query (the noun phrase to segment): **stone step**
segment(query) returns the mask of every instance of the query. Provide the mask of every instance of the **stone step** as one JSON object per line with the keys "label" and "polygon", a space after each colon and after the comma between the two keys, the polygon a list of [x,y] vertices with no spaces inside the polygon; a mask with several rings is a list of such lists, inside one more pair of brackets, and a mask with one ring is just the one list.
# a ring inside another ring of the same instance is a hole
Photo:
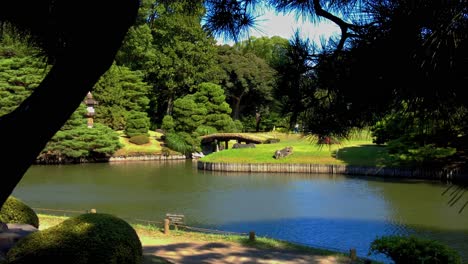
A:
{"label": "stone step", "polygon": [[8,230],[7,230],[0,232],[0,252],[4,254],[14,246],[19,240],[28,235],[34,232],[38,231],[38,229],[31,225],[25,224],[7,224]]}

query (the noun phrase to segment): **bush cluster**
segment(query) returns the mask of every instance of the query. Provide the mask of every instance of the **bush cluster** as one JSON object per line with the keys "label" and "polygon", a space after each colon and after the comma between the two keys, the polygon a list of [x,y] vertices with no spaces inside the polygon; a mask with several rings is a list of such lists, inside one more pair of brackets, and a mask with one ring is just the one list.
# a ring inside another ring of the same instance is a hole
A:
{"label": "bush cluster", "polygon": [[142,264],[142,246],[138,236],[135,231],[128,223],[121,219],[108,214],[95,214],[89,213],[68,219],[58,225],[42,231],[35,232],[19,241],[7,254],[7,263],[24,264],[42,263],[55,264],[71,263],[78,264],[88,264],[92,263],[107,264]]}
{"label": "bush cluster", "polygon": [[411,263],[438,264],[461,264],[461,257],[456,251],[437,241],[418,238],[411,236],[407,237],[403,236],[384,236],[373,241],[370,248],[371,253],[381,253],[392,259],[396,264]]}
{"label": "bush cluster", "polygon": [[39,227],[39,220],[34,210],[20,200],[12,196],[10,196],[3,205],[0,211],[0,222],[8,223],[29,224],[37,228]]}
{"label": "bush cluster", "polygon": [[134,136],[129,139],[129,142],[137,145],[141,145],[149,143],[150,141],[149,137],[146,135],[136,135],[138,136]]}

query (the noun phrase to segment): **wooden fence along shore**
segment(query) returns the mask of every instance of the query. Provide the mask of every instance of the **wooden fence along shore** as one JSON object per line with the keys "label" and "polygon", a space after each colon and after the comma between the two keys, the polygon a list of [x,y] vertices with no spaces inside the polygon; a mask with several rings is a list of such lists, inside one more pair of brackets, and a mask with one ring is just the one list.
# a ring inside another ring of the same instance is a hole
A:
{"label": "wooden fence along shore", "polygon": [[283,164],[261,163],[257,164],[253,163],[246,164],[232,163],[214,163],[199,161],[197,163],[197,168],[201,170],[233,172],[259,172],[294,173],[330,174],[360,175],[367,176],[381,176],[405,178],[420,179],[449,180],[458,180],[467,179],[467,173],[463,171],[440,169],[442,170],[418,168],[386,168],[344,165],[305,164]]}

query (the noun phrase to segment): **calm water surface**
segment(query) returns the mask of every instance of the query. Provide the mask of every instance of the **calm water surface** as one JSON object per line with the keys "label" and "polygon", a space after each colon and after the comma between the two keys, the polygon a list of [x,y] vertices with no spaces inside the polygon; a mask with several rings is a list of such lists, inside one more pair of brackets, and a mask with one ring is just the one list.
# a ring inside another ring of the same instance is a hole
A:
{"label": "calm water surface", "polygon": [[[396,181],[365,177],[348,177],[339,175],[226,173],[197,171],[191,162],[144,162],[89,164],[52,166],[32,166],[13,193],[34,208],[81,210],[95,208],[100,212],[113,214],[133,222],[139,219],[162,221],[167,213],[185,214],[187,225],[213,228],[227,231],[246,232],[253,230],[260,235],[311,245],[348,251],[352,247],[357,249],[358,255],[366,256],[371,242],[378,236],[393,234],[413,234],[442,241],[459,251],[468,262],[468,207],[459,214],[460,209],[468,199],[468,194],[453,206],[449,206],[450,191],[442,195],[448,186],[437,182],[417,181]],[[380,255],[372,258],[383,260]]]}

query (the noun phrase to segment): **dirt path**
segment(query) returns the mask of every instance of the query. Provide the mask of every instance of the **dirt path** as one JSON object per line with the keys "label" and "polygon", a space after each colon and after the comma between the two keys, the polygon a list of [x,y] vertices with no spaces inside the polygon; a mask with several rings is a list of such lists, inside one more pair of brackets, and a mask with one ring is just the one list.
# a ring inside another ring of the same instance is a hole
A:
{"label": "dirt path", "polygon": [[158,235],[157,238],[148,237],[148,234],[143,234],[139,232],[140,237],[143,237],[143,249],[146,261],[145,264],[154,263],[165,263],[159,262],[157,257],[161,257],[175,264],[187,264],[198,263],[208,264],[243,263],[276,264],[303,264],[301,263],[315,264],[349,263],[349,260],[332,256],[320,256],[288,250],[272,249],[259,249],[225,241],[206,242],[188,237],[162,237]]}
{"label": "dirt path", "polygon": [[208,242],[204,243],[198,242],[174,242],[170,243],[157,245],[148,245],[144,246],[144,254],[161,257],[175,264],[204,263],[249,263],[280,264],[306,263],[310,264],[314,263],[321,264],[344,263],[338,261],[335,257],[317,256],[274,250],[264,250],[240,246],[229,242]]}

